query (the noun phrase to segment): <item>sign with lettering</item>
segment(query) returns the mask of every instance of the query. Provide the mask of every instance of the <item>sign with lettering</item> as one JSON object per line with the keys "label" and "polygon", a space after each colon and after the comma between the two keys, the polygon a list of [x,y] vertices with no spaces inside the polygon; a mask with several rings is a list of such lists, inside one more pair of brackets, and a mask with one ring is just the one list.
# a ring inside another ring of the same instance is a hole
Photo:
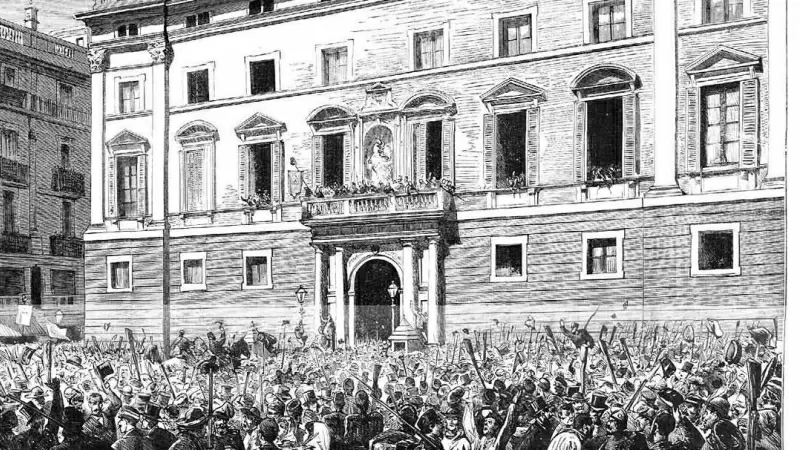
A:
{"label": "sign with lettering", "polygon": [[23,35],[21,31],[15,29],[4,25],[0,25],[0,39],[8,40],[9,41],[14,42],[20,45],[24,45]]}

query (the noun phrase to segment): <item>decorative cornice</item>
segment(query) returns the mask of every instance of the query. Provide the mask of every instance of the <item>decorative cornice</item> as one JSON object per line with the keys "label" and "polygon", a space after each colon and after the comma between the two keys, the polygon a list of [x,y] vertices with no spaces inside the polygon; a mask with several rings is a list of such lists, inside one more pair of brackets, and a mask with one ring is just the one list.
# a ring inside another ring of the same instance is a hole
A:
{"label": "decorative cornice", "polygon": [[147,50],[151,57],[153,64],[165,64],[168,69],[173,60],[174,54],[171,44],[161,41],[155,41],[153,42],[149,42],[147,46]]}
{"label": "decorative cornice", "polygon": [[87,58],[89,62],[90,70],[91,73],[100,73],[105,71],[108,67],[108,50],[104,48],[90,48],[87,53]]}

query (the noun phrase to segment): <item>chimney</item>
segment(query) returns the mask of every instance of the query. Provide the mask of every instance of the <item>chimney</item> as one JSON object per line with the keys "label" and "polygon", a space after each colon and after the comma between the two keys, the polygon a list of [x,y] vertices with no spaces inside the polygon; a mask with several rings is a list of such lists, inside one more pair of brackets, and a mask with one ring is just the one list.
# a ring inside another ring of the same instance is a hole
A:
{"label": "chimney", "polygon": [[34,0],[30,0],[30,4],[25,9],[25,14],[24,25],[34,31],[38,30],[39,21],[38,18],[38,9],[32,4]]}

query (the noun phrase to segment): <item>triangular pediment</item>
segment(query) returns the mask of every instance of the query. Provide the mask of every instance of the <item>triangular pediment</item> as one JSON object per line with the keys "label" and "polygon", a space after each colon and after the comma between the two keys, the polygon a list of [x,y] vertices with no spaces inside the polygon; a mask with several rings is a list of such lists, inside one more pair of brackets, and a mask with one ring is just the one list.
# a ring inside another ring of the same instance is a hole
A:
{"label": "triangular pediment", "polygon": [[750,53],[724,46],[720,46],[715,49],[705,54],[687,66],[686,71],[689,75],[704,74],[714,72],[749,71],[751,67],[759,65],[761,61],[760,57]]}
{"label": "triangular pediment", "polygon": [[235,128],[235,132],[239,134],[251,132],[275,132],[277,129],[282,131],[286,128],[284,123],[269,117],[261,113],[256,113],[241,124]]}
{"label": "triangular pediment", "polygon": [[119,133],[106,144],[110,147],[128,146],[141,145],[148,145],[149,143],[147,139],[141,136],[126,129]]}
{"label": "triangular pediment", "polygon": [[519,80],[514,78],[509,78],[488,91],[481,96],[482,101],[491,105],[529,102],[535,100],[546,101],[546,94],[545,90],[539,87]]}

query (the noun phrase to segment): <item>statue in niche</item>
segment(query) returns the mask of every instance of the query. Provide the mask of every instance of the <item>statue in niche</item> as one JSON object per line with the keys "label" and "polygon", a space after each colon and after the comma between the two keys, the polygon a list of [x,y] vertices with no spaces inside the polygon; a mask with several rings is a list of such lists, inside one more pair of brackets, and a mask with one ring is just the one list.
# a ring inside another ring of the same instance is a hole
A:
{"label": "statue in niche", "polygon": [[391,130],[384,126],[378,126],[370,130],[367,135],[368,149],[365,159],[366,179],[373,185],[390,185],[394,179],[394,175],[393,171],[394,167]]}

